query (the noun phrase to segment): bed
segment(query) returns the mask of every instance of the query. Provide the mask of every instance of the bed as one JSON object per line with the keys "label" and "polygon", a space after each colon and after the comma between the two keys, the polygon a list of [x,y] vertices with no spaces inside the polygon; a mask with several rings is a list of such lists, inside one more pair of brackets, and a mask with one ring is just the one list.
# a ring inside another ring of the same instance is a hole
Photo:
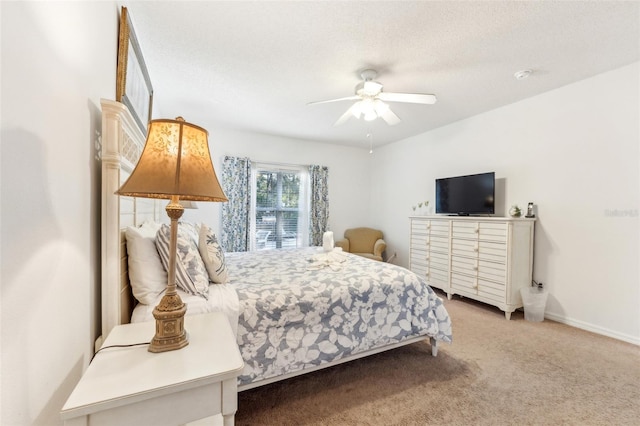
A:
{"label": "bed", "polygon": [[[216,310],[224,311],[237,336],[237,342],[245,362],[245,368],[237,383],[240,391],[320,369],[386,350],[423,340],[430,340],[433,356],[437,354],[438,342],[451,342],[451,322],[442,301],[421,278],[404,268],[338,251],[324,252],[321,247],[224,254],[230,280],[225,284],[211,284],[205,297],[179,291],[188,308],[187,315]],[[144,144],[144,137],[124,105],[103,99],[102,175],[102,335],[96,342],[97,348],[115,325],[135,321],[152,320],[151,312],[156,303],[153,297],[145,299],[145,303],[136,303],[129,280],[126,235],[127,228],[164,221],[164,211],[160,201],[115,196],[115,192],[134,167]]]}

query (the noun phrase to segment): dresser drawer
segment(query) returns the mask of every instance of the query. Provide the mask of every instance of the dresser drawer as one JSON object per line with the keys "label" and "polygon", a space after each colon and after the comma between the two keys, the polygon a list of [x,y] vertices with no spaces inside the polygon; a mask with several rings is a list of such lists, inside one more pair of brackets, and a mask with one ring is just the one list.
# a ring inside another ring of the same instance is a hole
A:
{"label": "dresser drawer", "polygon": [[427,259],[427,253],[425,252],[419,252],[414,250],[411,253],[409,260],[411,263],[411,269],[413,269],[413,267],[417,265],[421,265],[425,267],[426,268],[429,263]]}
{"label": "dresser drawer", "polygon": [[451,263],[451,268],[452,272],[460,272],[465,274],[474,276],[477,274],[478,266],[478,260],[467,257],[452,256]]}
{"label": "dresser drawer", "polygon": [[412,234],[415,233],[425,234],[429,231],[428,230],[429,221],[425,220],[415,220],[415,219],[411,221],[411,230]]}
{"label": "dresser drawer", "polygon": [[420,277],[424,279],[426,278],[426,272],[428,268],[427,265],[419,264],[421,263],[416,263],[412,262],[410,268],[410,270]]}
{"label": "dresser drawer", "polygon": [[506,270],[506,264],[502,263],[490,262],[479,260],[478,265],[477,274],[479,278],[490,280],[502,283],[506,283],[506,279],[507,275]]}
{"label": "dresser drawer", "polygon": [[505,303],[506,299],[506,287],[504,283],[498,283],[488,280],[478,279],[478,285],[477,289],[479,295],[486,297],[497,302]]}
{"label": "dresser drawer", "polygon": [[449,241],[448,237],[434,236],[432,235],[429,240],[429,244],[430,250],[435,251],[447,253],[449,252]]}
{"label": "dresser drawer", "polygon": [[449,270],[449,257],[447,253],[430,252],[427,257],[428,263],[433,267],[444,270]]}
{"label": "dresser drawer", "polygon": [[507,238],[507,223],[500,223],[480,222],[478,228],[478,239],[487,241],[491,241],[506,242]]}
{"label": "dresser drawer", "polygon": [[477,239],[479,231],[477,222],[465,221],[460,221],[452,223],[452,237],[454,238],[473,239]]}
{"label": "dresser drawer", "polygon": [[488,242],[482,241],[478,243],[478,258],[484,260],[488,261],[492,261],[502,263],[506,263],[506,244],[497,242]]}
{"label": "dresser drawer", "polygon": [[477,222],[468,222],[454,222],[452,228],[452,238],[473,239],[491,241],[506,242],[507,238],[507,223]]}
{"label": "dresser drawer", "polygon": [[477,253],[479,248],[478,242],[473,240],[459,239],[453,238],[451,244],[451,251],[452,255],[467,256],[473,257],[477,257]]}
{"label": "dresser drawer", "polygon": [[449,239],[449,231],[450,227],[448,221],[431,221],[430,226],[430,232],[431,236],[437,236],[443,238],[447,240]]}
{"label": "dresser drawer", "polygon": [[439,283],[435,287],[441,288],[448,287],[449,278],[448,275],[449,275],[447,271],[431,267],[428,271],[426,275],[428,283],[429,282]]}
{"label": "dresser drawer", "polygon": [[473,277],[452,272],[451,275],[451,288],[469,291],[476,291],[477,287],[477,279]]}
{"label": "dresser drawer", "polygon": [[425,237],[424,239],[412,237],[410,246],[411,250],[417,250],[425,252],[428,250],[427,242]]}

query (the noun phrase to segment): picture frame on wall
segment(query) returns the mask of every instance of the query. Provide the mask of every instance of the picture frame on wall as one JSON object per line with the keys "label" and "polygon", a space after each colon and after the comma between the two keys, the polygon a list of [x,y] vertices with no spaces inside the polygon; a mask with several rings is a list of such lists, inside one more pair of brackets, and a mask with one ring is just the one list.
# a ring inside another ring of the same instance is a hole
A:
{"label": "picture frame on wall", "polygon": [[147,68],[143,57],[142,52],[128,13],[127,8],[123,6],[121,10],[118,46],[116,96],[116,101],[125,104],[142,130],[146,135],[148,123],[152,116],[153,96],[153,89]]}

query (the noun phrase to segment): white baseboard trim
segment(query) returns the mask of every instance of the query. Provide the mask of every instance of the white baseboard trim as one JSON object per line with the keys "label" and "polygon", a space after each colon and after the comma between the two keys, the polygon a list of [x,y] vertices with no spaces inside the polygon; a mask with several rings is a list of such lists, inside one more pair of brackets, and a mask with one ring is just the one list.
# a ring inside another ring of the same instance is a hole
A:
{"label": "white baseboard trim", "polygon": [[548,312],[545,312],[545,318],[554,321],[605,336],[640,346],[640,336],[634,336],[621,333],[581,321],[565,317]]}

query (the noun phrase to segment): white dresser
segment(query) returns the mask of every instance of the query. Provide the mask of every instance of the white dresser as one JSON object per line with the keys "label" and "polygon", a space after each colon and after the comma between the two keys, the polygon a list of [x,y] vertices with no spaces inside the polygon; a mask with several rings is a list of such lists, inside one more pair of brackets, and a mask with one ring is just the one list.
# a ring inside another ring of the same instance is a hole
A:
{"label": "white dresser", "polygon": [[444,290],[450,300],[454,293],[496,306],[505,312],[505,316],[508,320],[514,310],[523,306],[520,294],[520,288],[530,286],[532,280],[534,228],[535,219],[518,219],[491,217],[411,216],[410,264],[409,268],[420,276],[425,278],[429,285]]}

